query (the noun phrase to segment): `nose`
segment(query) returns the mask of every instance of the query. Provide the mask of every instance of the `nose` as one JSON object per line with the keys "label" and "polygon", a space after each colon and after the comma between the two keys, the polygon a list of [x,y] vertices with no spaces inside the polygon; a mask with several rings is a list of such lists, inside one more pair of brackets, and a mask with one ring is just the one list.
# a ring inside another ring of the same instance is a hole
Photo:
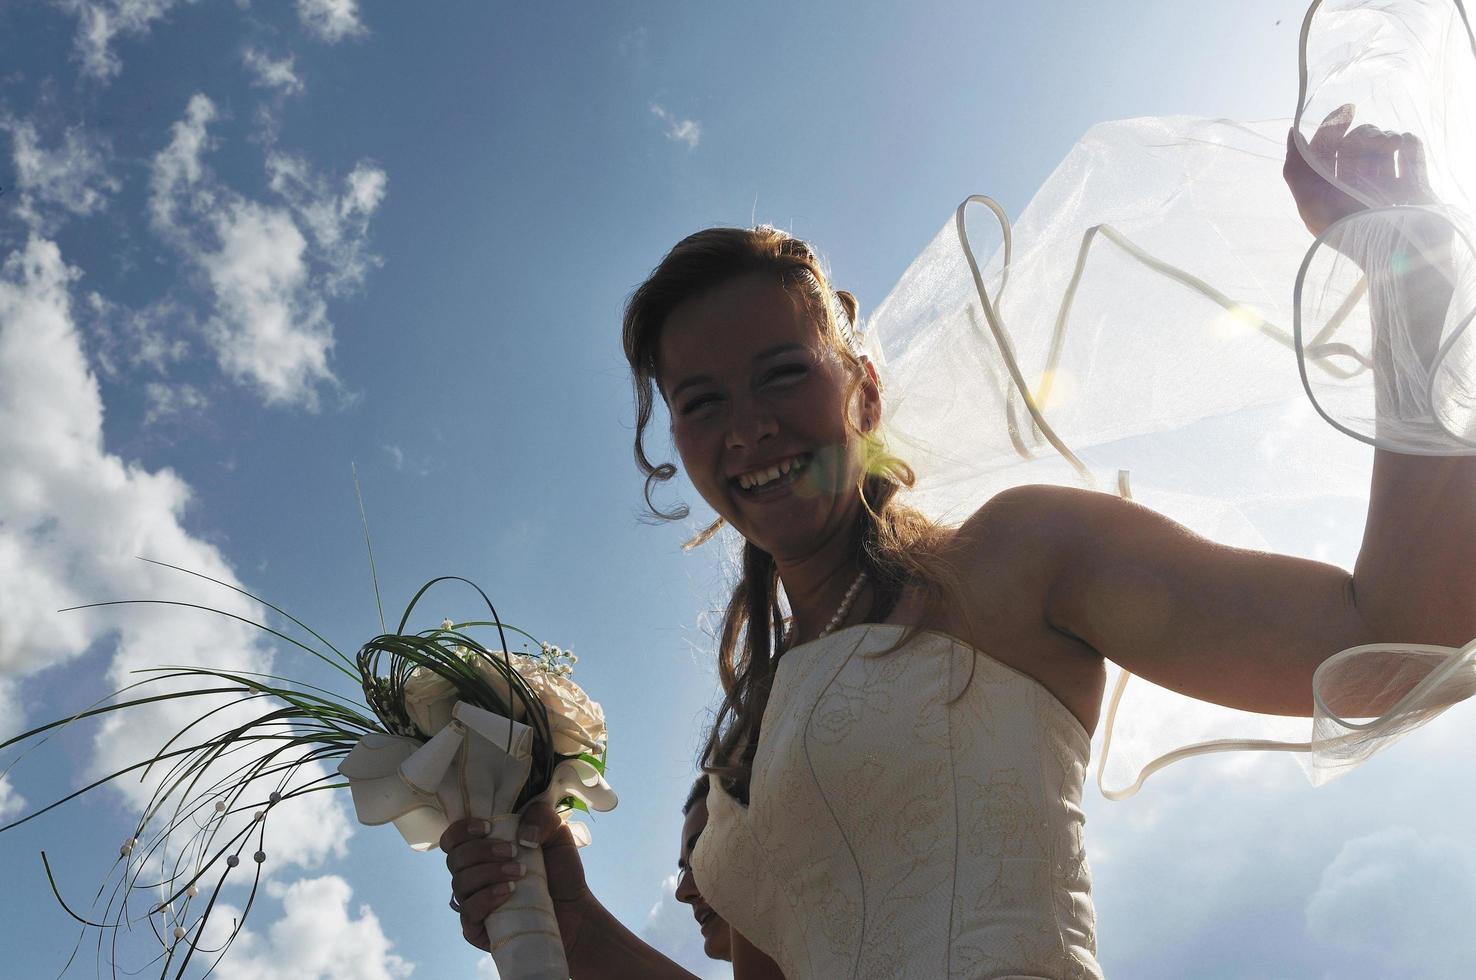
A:
{"label": "nose", "polygon": [[687,904],[694,904],[701,894],[696,887],[692,872],[689,868],[681,871],[675,891],[675,896],[678,901]]}
{"label": "nose", "polygon": [[726,444],[727,449],[750,449],[775,435],[777,431],[777,422],[772,412],[761,400],[752,398],[735,398],[730,411]]}

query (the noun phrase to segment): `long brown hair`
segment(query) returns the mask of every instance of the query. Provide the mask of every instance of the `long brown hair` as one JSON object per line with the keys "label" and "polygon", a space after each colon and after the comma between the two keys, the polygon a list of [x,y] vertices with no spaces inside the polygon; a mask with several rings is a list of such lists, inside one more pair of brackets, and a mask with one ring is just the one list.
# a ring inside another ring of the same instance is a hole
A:
{"label": "long brown hair", "polygon": [[[689,513],[683,504],[664,511],[653,502],[652,491],[677,473],[673,462],[652,463],[644,439],[658,396],[660,334],[668,315],[680,304],[736,278],[756,273],[767,275],[802,299],[821,333],[853,374],[848,400],[860,388],[866,373],[851,330],[859,309],[851,293],[833,290],[818,257],[806,242],[767,225],[752,229],[714,228],[692,234],[674,246],[628,300],[623,321],[623,345],[632,374],[636,408],[635,459],[645,478],[644,497],[654,517],[678,521]],[[739,579],[728,602],[719,635],[718,668],[724,696],[705,743],[703,768],[720,776],[731,793],[746,803],[751,765],[778,658],[790,641],[790,625],[782,610],[777,566],[770,554],[745,541]],[[872,586],[874,599],[867,619],[886,616],[909,583],[921,586],[930,602],[955,591],[955,582],[941,554],[947,531],[896,497],[916,479],[908,464],[888,452],[876,426],[864,433],[854,427],[847,413],[847,423],[865,447],[859,490],[862,501],[859,561]],[[707,541],[723,526],[721,517],[686,544],[692,548]]]}

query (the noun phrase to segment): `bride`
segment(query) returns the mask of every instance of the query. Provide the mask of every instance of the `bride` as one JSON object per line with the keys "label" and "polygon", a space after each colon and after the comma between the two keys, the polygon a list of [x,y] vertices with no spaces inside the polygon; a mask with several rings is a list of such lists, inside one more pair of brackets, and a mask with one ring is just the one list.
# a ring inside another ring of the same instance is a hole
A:
{"label": "bride", "polygon": [[[678,243],[628,302],[623,337],[637,396],[636,456],[651,491],[677,468],[649,460],[643,439],[661,401],[684,473],[719,518],[699,539],[727,524],[743,537],[742,570],[720,631],[718,664],[725,697],[707,744],[710,821],[692,858],[698,887],[731,927],[737,980],[771,977],[1100,977],[1080,799],[1110,662],[1176,692],[1251,712],[1311,716],[1315,670],[1337,652],[1368,645],[1413,642],[1458,647],[1476,634],[1476,460],[1455,450],[1375,451],[1363,544],[1352,572],[1314,561],[1217,545],[1150,509],[1109,494],[1048,485],[1019,486],[984,499],[957,527],[934,522],[904,503],[914,473],[882,437],[888,396],[856,336],[856,300],[832,287],[809,245],[773,228],[704,230]],[[1359,124],[1346,106],[1332,112],[1305,145],[1289,141],[1284,176],[1304,225],[1361,267],[1369,282],[1376,434],[1426,430],[1428,420],[1402,415],[1413,372],[1434,373],[1453,286],[1438,266],[1452,239],[1432,221],[1391,221],[1379,247],[1335,231],[1366,211],[1369,198],[1405,208],[1433,201],[1420,139]],[[519,845],[542,847],[573,977],[688,976],[612,918],[588,889],[570,833],[547,808],[527,811]],[[505,900],[523,871],[513,855],[462,822],[442,838],[467,941],[486,947],[481,921]],[[1404,691],[1368,690],[1357,714],[1380,714]],[[1308,161],[1335,160],[1331,175]]]}

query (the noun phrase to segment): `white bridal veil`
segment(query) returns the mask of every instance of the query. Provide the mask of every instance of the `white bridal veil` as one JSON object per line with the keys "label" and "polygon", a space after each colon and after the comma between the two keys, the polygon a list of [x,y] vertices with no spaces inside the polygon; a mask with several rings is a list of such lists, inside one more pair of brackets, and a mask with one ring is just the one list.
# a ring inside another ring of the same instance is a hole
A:
{"label": "white bridal veil", "polygon": [[[1256,547],[1256,521],[1362,522],[1349,497],[1366,497],[1371,446],[1425,455],[1476,453],[1476,334],[1466,328],[1476,308],[1476,43],[1461,0],[1315,0],[1301,28],[1301,88],[1294,121],[1250,124],[1182,117],[1134,119],[1097,125],[1080,140],[1013,224],[988,197],[966,199],[873,315],[864,336],[888,391],[888,442],[919,474],[915,502],[935,516],[960,518],[999,489],[1032,481],[1084,485],[1130,494],[1217,541]],[[1315,783],[1327,780],[1476,690],[1476,642],[1463,649],[1405,644],[1353,648],[1334,655],[1316,672],[1314,720],[1271,718],[1197,702],[1121,672],[1108,697],[1098,785],[1112,799],[1133,795],[1151,772],[1181,757],[1235,749],[1297,752]],[[1355,121],[1419,138],[1435,201],[1398,207],[1312,139],[1323,119],[1346,103],[1355,107]],[[1281,178],[1289,124],[1295,151],[1321,175],[1368,207],[1311,239]],[[1455,291],[1439,335],[1401,312],[1439,280]]]}

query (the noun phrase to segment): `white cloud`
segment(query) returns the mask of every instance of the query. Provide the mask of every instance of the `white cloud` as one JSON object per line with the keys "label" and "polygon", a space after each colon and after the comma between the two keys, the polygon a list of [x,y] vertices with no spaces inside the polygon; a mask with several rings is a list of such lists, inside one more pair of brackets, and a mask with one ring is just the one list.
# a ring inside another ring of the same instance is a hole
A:
{"label": "white cloud", "polygon": [[362,286],[368,271],[380,262],[368,249],[368,224],[384,197],[387,179],[382,169],[361,160],[336,189],[300,158],[274,152],[266,159],[270,187],[285,204],[256,202],[224,186],[202,161],[210,145],[208,127],[216,115],[214,104],[198,93],[190,101],[184,119],[174,125],[171,142],[153,160],[151,208],[156,228],[200,271],[213,299],[213,310],[203,329],[225,374],[256,389],[268,403],[316,407],[320,385],[337,383],[328,361],[334,342],[333,325],[327,316],[326,299]]}
{"label": "white cloud", "polygon": [[343,181],[342,190],[337,192],[325,179],[313,174],[305,159],[281,153],[271,153],[266,163],[270,188],[286,200],[324,258],[330,272],[324,279],[330,293],[337,294],[361,286],[370,268],[381,261],[367,251],[369,221],[383,200],[387,185],[387,177],[383,169],[361,160]]}
{"label": "white cloud", "polygon": [[144,427],[192,414],[202,414],[210,402],[199,389],[189,383],[173,385],[158,382],[150,382],[145,386],[146,410],[142,422]]}
{"label": "white cloud", "polygon": [[53,610],[82,600],[69,584],[67,527],[60,525],[51,492],[84,493],[90,478],[103,475],[108,482],[155,500],[167,513],[175,508],[177,491],[167,474],[155,479],[143,474],[135,484],[121,461],[101,455],[102,404],[71,325],[67,291],[74,274],[62,263],[56,245],[32,236],[24,250],[11,255],[0,270],[0,455],[7,463],[0,471],[0,576],[7,609],[0,626],[0,675],[34,669],[80,654],[91,639],[86,617],[56,617]]}
{"label": "white cloud", "polygon": [[117,377],[126,368],[144,368],[161,375],[189,354],[190,344],[179,333],[178,328],[171,332],[170,323],[190,323],[189,313],[170,300],[160,300],[140,309],[128,309],[112,301],[93,290],[82,300],[87,331],[93,343],[90,350],[104,376]]}
{"label": "white cloud", "polygon": [[[139,679],[132,671],[158,666],[164,649],[173,663],[269,672],[274,657],[257,630],[222,617],[153,605],[59,613],[58,608],[99,600],[164,598],[203,604],[255,620],[264,614],[257,604],[218,587],[135,559],[143,554],[234,583],[235,574],[215,547],[187,533],[181,522],[191,489],[169,469],[150,471],[106,451],[102,437],[103,407],[96,379],[88,368],[72,313],[71,286],[76,277],[53,242],[33,236],[0,267],[0,457],[7,461],[0,473],[0,595],[5,596],[5,615],[0,620],[0,677],[19,684],[27,676],[112,644],[111,660],[104,668],[108,685],[116,690]],[[295,864],[311,866],[342,852],[353,829],[341,801],[315,792],[273,811],[273,868]],[[106,773],[151,757],[165,740],[203,711],[200,702],[174,701],[116,716],[98,726],[92,769]],[[124,780],[115,785],[131,806],[143,807],[157,781]],[[221,725],[241,718],[238,710],[219,715]],[[316,765],[303,771],[308,778],[324,771]],[[246,802],[267,794],[248,789]]]}
{"label": "white cloud", "polygon": [[701,136],[701,126],[696,120],[678,117],[659,104],[653,102],[650,106],[650,112],[664,123],[667,138],[675,142],[685,143],[689,149],[698,147]]}
{"label": "white cloud", "polygon": [[307,242],[285,210],[238,199],[212,216],[217,247],[197,257],[214,292],[216,315],[206,324],[206,336],[216,349],[221,368],[232,378],[255,385],[268,403],[298,403],[315,408],[318,383],[334,380],[327,359],[333,344],[333,333],[322,298],[310,286],[306,254]]}
{"label": "white cloud", "polygon": [[300,77],[296,74],[294,57],[289,55],[281,59],[273,59],[266,52],[256,48],[247,48],[243,53],[243,62],[252,75],[252,84],[257,87],[277,90],[288,95],[301,93],[304,87]]}
{"label": "white cloud", "polygon": [[381,443],[380,448],[385,453],[391,467],[396,471],[407,472],[416,476],[423,477],[428,476],[434,467],[433,458],[429,455],[421,455],[406,451],[403,447],[397,444]]}
{"label": "white cloud", "polygon": [[[283,915],[263,934],[244,928],[214,971],[219,980],[399,980],[410,976],[414,967],[395,953],[371,907],[361,904],[353,915],[348,906],[353,893],[344,879],[331,875],[295,881],[289,885],[268,883],[267,893],[282,902]],[[212,916],[210,932],[203,946],[217,949],[226,935],[223,931],[241,913],[233,908],[218,908]]]}
{"label": "white cloud", "polygon": [[297,0],[297,10],[300,21],[310,34],[328,43],[335,43],[348,38],[361,37],[368,33],[359,16],[357,0]]}
{"label": "white cloud", "polygon": [[1476,933],[1471,926],[1471,910],[1476,907],[1476,854],[1466,841],[1435,835],[1427,837],[1407,827],[1394,827],[1348,841],[1323,872],[1317,889],[1306,905],[1306,921],[1309,934],[1327,944],[1358,955],[1368,967],[1368,976],[1458,977],[1468,975],[1471,963],[1476,960]]}
{"label": "white cloud", "polygon": [[[1466,834],[1476,791],[1449,775],[1465,766],[1476,730],[1476,707],[1463,704],[1337,781],[1312,789],[1291,757],[1269,753],[1249,768],[1208,757],[1181,762],[1150,778],[1139,795],[1122,803],[1107,801],[1089,787],[1084,801],[1103,967],[1107,975],[1159,980],[1191,976],[1199,980],[1239,980],[1246,977],[1337,977],[1341,980],[1369,980],[1391,976],[1453,976],[1418,966],[1429,963],[1419,931],[1399,925],[1377,935],[1385,950],[1377,959],[1339,940],[1331,916],[1346,916],[1352,931],[1390,902],[1407,901],[1423,910],[1423,898],[1346,887],[1375,862],[1355,848],[1356,861],[1338,857],[1342,842],[1377,836],[1393,824],[1416,823],[1432,850]],[[1433,897],[1471,901],[1442,885],[1459,876],[1476,877],[1455,847],[1450,872],[1432,879]],[[1418,880],[1430,863],[1416,848],[1409,849],[1410,881]],[[1330,866],[1350,873],[1329,874]]]}
{"label": "white cloud", "polygon": [[[25,727],[25,717],[14,695],[15,685],[0,676],[0,742],[17,734]],[[0,775],[0,824],[20,814],[26,805],[26,801],[14,788],[5,775]]]}
{"label": "white cloud", "polygon": [[58,145],[44,146],[34,122],[0,117],[0,130],[7,130],[11,136],[14,177],[19,200],[18,213],[32,228],[43,228],[59,214],[90,215],[106,207],[109,196],[120,190],[121,182],[107,171],[111,150],[105,140],[77,126],[69,128],[62,134]]}
{"label": "white cloud", "polygon": [[155,227],[167,234],[176,234],[177,211],[181,203],[190,203],[197,210],[209,209],[213,198],[208,189],[199,188],[205,172],[202,157],[209,147],[207,127],[218,116],[212,100],[202,94],[196,94],[189,100],[184,118],[172,125],[170,144],[154,158],[151,168],[150,208]]}
{"label": "white cloud", "polygon": [[148,33],[153,23],[163,18],[180,0],[61,0],[60,6],[78,18],[78,26],[74,41],[75,52],[85,73],[99,80],[105,81],[117,75],[123,65],[112,48],[114,40],[121,35],[143,36]]}
{"label": "white cloud", "polygon": [[0,821],[4,821],[20,814],[26,806],[26,801],[12,786],[7,777],[0,777]]}

